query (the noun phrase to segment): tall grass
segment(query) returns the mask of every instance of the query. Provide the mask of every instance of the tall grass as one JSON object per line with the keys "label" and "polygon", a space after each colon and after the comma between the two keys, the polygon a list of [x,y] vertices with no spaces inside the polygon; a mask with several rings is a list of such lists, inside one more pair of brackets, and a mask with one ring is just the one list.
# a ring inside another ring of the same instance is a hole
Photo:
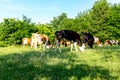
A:
{"label": "tall grass", "polygon": [[119,80],[120,78],[120,47],[117,46],[95,47],[92,49],[87,48],[85,52],[77,52],[79,53],[74,52],[70,52],[70,49],[68,48],[62,48],[62,53],[59,53],[59,51],[54,49],[51,49],[44,51],[40,49],[36,50],[32,50],[27,46],[9,46],[7,47],[1,47],[0,50],[0,80]]}

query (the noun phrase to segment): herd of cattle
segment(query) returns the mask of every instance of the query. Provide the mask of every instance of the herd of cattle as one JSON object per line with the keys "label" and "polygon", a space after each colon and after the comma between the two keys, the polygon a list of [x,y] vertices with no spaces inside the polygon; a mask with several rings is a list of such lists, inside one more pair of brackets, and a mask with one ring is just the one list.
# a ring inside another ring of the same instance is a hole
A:
{"label": "herd of cattle", "polygon": [[[28,44],[32,47],[30,48],[34,48],[37,49],[38,45],[42,45],[43,49],[48,48],[54,47],[58,47],[58,48],[62,45],[64,45],[66,48],[69,44],[71,47],[71,52],[74,46],[75,48],[75,50],[78,51],[77,47],[77,43],[80,49],[80,51],[84,51],[87,44],[90,48],[93,48],[93,46],[95,43],[99,46],[102,46],[102,44],[99,38],[92,35],[93,34],[87,33],[82,33],[82,35],[80,36],[77,32],[70,30],[58,30],[60,31],[56,31],[55,34],[55,40],[53,44],[51,43],[49,37],[47,35],[35,33],[32,34],[31,38],[22,38],[22,44],[24,45]],[[112,46],[113,44],[118,45],[119,43],[119,41],[117,40],[105,40],[104,43],[104,45],[110,45]],[[81,39],[79,38],[81,37]]]}

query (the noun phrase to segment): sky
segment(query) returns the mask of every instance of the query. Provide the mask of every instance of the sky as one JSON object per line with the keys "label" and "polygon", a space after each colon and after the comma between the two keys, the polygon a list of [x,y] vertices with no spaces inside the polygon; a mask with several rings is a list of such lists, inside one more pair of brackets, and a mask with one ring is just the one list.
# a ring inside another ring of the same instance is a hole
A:
{"label": "sky", "polygon": [[[22,20],[22,16],[24,15],[28,17],[26,18],[31,18],[32,22],[39,23],[49,23],[52,19],[53,21],[53,17],[57,17],[58,16],[64,12],[66,13],[69,18],[73,18],[76,17],[79,12],[81,12],[91,9],[93,5],[96,0],[0,0],[0,21],[1,23],[4,19],[5,18],[16,18]],[[108,0],[108,2],[112,4],[116,3],[120,3],[120,0]]]}

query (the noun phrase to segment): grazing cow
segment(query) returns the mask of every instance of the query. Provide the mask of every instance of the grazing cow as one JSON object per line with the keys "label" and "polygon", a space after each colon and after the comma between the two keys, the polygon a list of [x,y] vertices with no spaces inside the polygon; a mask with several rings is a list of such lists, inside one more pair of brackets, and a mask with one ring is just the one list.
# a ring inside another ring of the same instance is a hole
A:
{"label": "grazing cow", "polygon": [[93,48],[94,40],[94,38],[92,34],[88,33],[82,33],[82,40],[84,44],[89,44],[87,45],[91,48]]}
{"label": "grazing cow", "polygon": [[94,36],[94,44],[95,42],[98,46],[102,46],[99,38]]}
{"label": "grazing cow", "polygon": [[46,48],[48,48],[52,47],[50,40],[51,39],[47,38],[49,37],[43,34],[40,35],[41,39],[43,45],[44,44]]}
{"label": "grazing cow", "polygon": [[57,46],[61,46],[60,45],[61,40],[67,40],[71,42],[71,52],[74,45],[76,51],[78,51],[76,44],[78,44],[80,48],[81,51],[84,51],[84,45],[83,47],[82,43],[80,39],[80,35],[77,33],[71,30],[59,30],[61,31],[56,31],[55,34],[57,42]]}
{"label": "grazing cow", "polygon": [[22,45],[26,45],[29,44],[30,46],[31,42],[31,38],[22,38]]}
{"label": "grazing cow", "polygon": [[111,45],[112,47],[113,44],[118,45],[119,43],[119,41],[117,40],[105,40],[104,43],[104,45]]}
{"label": "grazing cow", "polygon": [[51,44],[49,38],[45,35],[43,34],[33,33],[31,39],[31,48],[35,47],[33,48],[37,49],[37,45],[41,45],[44,44],[44,47],[43,45],[45,51],[45,48],[50,48],[51,46]]}

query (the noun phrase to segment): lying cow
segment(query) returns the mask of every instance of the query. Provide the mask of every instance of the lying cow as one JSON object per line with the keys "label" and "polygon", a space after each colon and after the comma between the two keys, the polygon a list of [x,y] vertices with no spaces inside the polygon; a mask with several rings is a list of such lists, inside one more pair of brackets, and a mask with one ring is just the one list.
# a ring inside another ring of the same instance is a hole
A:
{"label": "lying cow", "polygon": [[84,44],[86,44],[91,48],[93,48],[94,40],[94,38],[92,34],[88,33],[82,33],[82,40]]}
{"label": "lying cow", "polygon": [[31,43],[31,38],[22,38],[22,45],[30,45]]}
{"label": "lying cow", "polygon": [[84,51],[84,46],[83,46],[81,41],[80,36],[78,33],[71,30],[59,30],[61,31],[56,31],[55,34],[57,42],[56,41],[57,45],[57,46],[61,46],[60,45],[61,40],[67,40],[71,42],[71,52],[73,47],[74,46],[76,51],[78,51],[76,44],[80,45],[79,46],[81,51]]}
{"label": "lying cow", "polygon": [[118,45],[119,43],[119,41],[117,40],[105,40],[104,43],[104,45],[111,45],[112,47],[113,44]]}
{"label": "lying cow", "polygon": [[33,46],[36,50],[38,45],[42,45],[43,43],[44,47],[43,45],[44,49],[46,48],[50,48],[51,46],[51,44],[49,38],[45,35],[43,34],[33,33],[31,39],[31,48],[33,48]]}

